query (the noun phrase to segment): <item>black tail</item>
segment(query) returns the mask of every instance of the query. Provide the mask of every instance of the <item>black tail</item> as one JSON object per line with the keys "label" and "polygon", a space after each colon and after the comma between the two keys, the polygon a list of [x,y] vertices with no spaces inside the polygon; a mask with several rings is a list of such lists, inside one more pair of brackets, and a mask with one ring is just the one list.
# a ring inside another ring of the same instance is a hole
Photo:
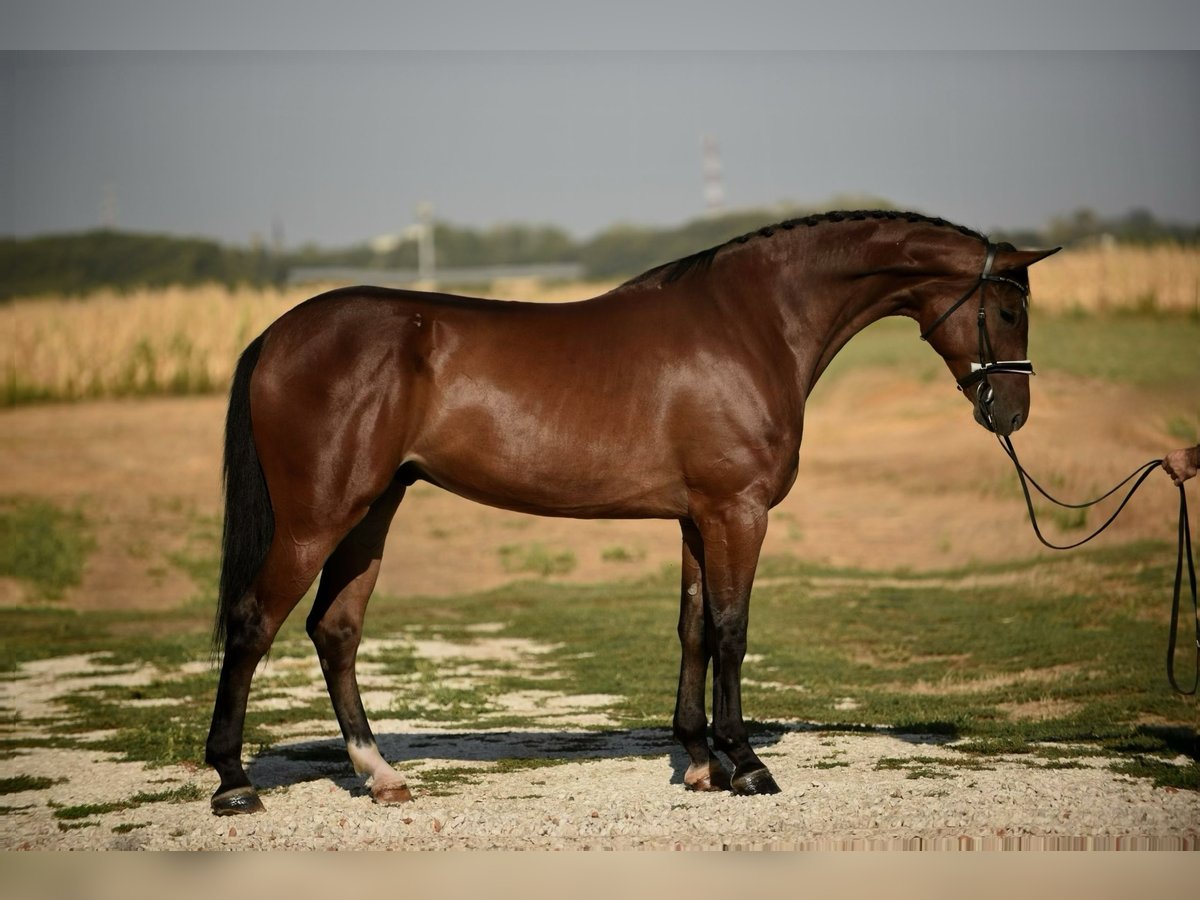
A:
{"label": "black tail", "polygon": [[230,611],[249,590],[265,559],[274,533],[274,517],[268,491],[251,430],[250,399],[250,379],[258,361],[265,335],[260,335],[245,349],[238,362],[232,382],[226,425],[224,456],[225,513],[222,543],[222,558],[219,588],[219,602],[213,636],[214,656],[219,656],[227,639]]}

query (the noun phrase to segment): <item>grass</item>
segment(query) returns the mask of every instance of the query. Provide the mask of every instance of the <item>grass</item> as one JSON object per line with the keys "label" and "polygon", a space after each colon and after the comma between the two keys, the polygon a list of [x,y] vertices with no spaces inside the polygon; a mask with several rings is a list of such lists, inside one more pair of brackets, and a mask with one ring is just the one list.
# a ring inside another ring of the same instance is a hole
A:
{"label": "grass", "polygon": [[[310,295],[308,290],[279,292],[205,287],[100,293],[88,298],[15,300],[0,306],[0,332],[10,336],[0,357],[0,406],[109,397],[209,393],[224,391],[241,348],[278,316]],[[1183,321],[1194,337],[1175,336],[1178,348],[1195,347],[1194,333],[1200,318],[1200,249],[1164,246],[1146,248],[1072,249],[1050,258],[1031,270],[1035,316],[1033,358],[1043,367],[1071,366],[1080,352],[1089,359],[1087,367],[1100,377],[1129,365],[1140,372],[1139,378],[1157,378],[1160,370],[1186,361],[1142,354],[1147,340]],[[903,334],[904,342],[857,338],[835,363],[834,374],[852,364],[898,365],[929,378],[941,375],[940,362],[917,344],[913,324],[893,322],[878,334]],[[597,295],[608,285],[523,285],[495,286],[489,295],[555,301]],[[1096,353],[1090,342],[1124,336],[1115,359]],[[907,326],[888,333],[887,327]]]}
{"label": "grass", "polygon": [[[784,555],[762,559],[753,606],[745,706],[757,733],[775,733],[797,721],[830,731],[884,728],[945,734],[964,754],[1024,753],[1043,764],[1070,765],[1082,754],[1115,755],[1129,772],[1162,783],[1195,789],[1196,704],[1168,693],[1161,666],[1172,555],[1166,546],[1132,545],[1062,557],[914,575],[813,565]],[[612,711],[625,728],[668,726],[677,671],[677,570],[635,581],[569,587],[548,580],[576,568],[571,552],[531,542],[508,544],[499,552],[506,572],[536,578],[488,592],[426,602],[373,600],[368,633],[377,637],[422,627],[451,640],[467,641],[469,623],[501,621],[504,635],[555,646],[539,676],[499,669],[463,682],[448,683],[437,666],[398,646],[378,655],[381,673],[397,686],[391,713],[457,724],[522,724],[519,716],[503,718],[492,699],[504,691],[540,688],[619,697]],[[0,739],[0,759],[40,746],[77,747],[88,730],[109,729],[98,747],[153,764],[201,760],[216,673],[178,674],[180,665],[207,658],[219,522],[198,521],[185,547],[169,559],[196,583],[196,602],[155,615],[24,607],[0,610],[0,672],[13,672],[23,661],[79,653],[97,654],[97,673],[124,663],[149,662],[160,671],[151,684],[134,689],[100,683],[66,698],[68,717],[49,723],[42,737]],[[236,352],[286,298],[240,298],[258,311],[242,314],[219,298],[188,295],[193,319],[205,305],[231,313],[219,321],[225,343],[154,317],[150,312],[164,297],[113,298],[113,315],[146,314],[131,331],[68,359],[82,367],[38,381],[37,367],[19,368],[24,401],[107,394],[210,390],[225,379]],[[1127,315],[1097,315],[1083,303],[1076,312],[1049,316],[1037,277],[1031,351],[1041,371],[1120,381],[1151,389],[1197,382],[1200,319],[1156,289],[1154,304],[1131,299]],[[83,515],[29,499],[0,500],[0,574],[24,580],[41,599],[52,599],[78,581],[90,544]],[[944,378],[944,364],[915,338],[912,322],[887,320],[869,328],[836,358],[827,378],[861,367],[884,366]],[[271,711],[252,704],[247,723],[247,748],[272,746],[279,726],[322,720],[337,734],[328,701],[318,690],[314,699]],[[40,306],[55,322],[16,341],[15,354],[42,339],[62,350],[65,332],[99,328],[88,303]],[[276,642],[273,660],[313,653],[296,614]],[[1181,444],[1195,440],[1200,418],[1177,412],[1160,423]],[[293,671],[286,679],[257,681],[254,697],[277,696],[309,676]],[[1041,703],[1056,713],[1045,719],[1023,720],[1009,710]],[[638,550],[612,545],[601,558],[617,564],[636,557]],[[1068,531],[1087,525],[1080,513],[1060,513],[1056,525]],[[180,375],[184,358],[208,373],[204,378]],[[1013,494],[1016,484],[1008,478],[988,490]],[[803,693],[767,688],[770,682],[802,686]],[[800,537],[796,522],[779,516],[793,539]],[[1002,586],[986,587],[986,575],[1006,578]],[[1168,760],[1181,754],[1192,762],[1177,767]],[[839,705],[849,695],[856,704],[851,713]],[[171,700],[170,705],[143,705],[140,700]]]}
{"label": "grass", "polygon": [[544,578],[553,575],[562,575],[570,573],[577,566],[577,559],[571,550],[554,550],[539,542],[525,544],[510,544],[501,546],[498,550],[502,566],[506,572],[514,574],[533,574]]}
{"label": "grass", "polygon": [[601,559],[606,562],[624,563],[637,562],[643,560],[646,554],[644,548],[631,549],[621,545],[613,545],[602,550],[601,555]]}
{"label": "grass", "polygon": [[1030,274],[1034,306],[1040,310],[1072,314],[1137,313],[1158,312],[1200,314],[1200,253],[1196,248],[1162,244],[1148,247],[1123,246],[1065,250],[1031,268]]}
{"label": "grass", "polygon": [[0,778],[0,795],[19,793],[29,791],[40,791],[66,781],[65,777],[56,779],[46,777],[19,775],[19,776]]}
{"label": "grass", "polygon": [[1038,370],[1056,371],[1081,377],[1094,378],[1154,389],[1180,382],[1195,384],[1200,376],[1200,357],[1195,350],[1200,344],[1200,316],[1184,313],[1174,314],[1070,317],[1035,315],[1030,326],[1029,354]]}
{"label": "grass", "polygon": [[64,510],[42,500],[10,496],[0,498],[0,576],[18,579],[31,587],[35,598],[60,599],[66,589],[79,583],[87,556],[93,546],[83,514],[78,509]]}
{"label": "grass", "polygon": [[[1200,345],[1200,316],[1187,313],[1163,313],[1117,316],[1087,315],[1067,316],[1035,311],[1031,315],[1029,353],[1039,374],[1062,373],[1078,377],[1102,379],[1156,390],[1181,383],[1194,385],[1200,377],[1200,359],[1195,348]],[[908,320],[888,318],[871,325],[848,343],[833,360],[816,390],[854,370],[865,368],[901,369],[924,381],[948,377],[943,361],[916,338],[916,325]],[[1171,431],[1190,434],[1189,419],[1180,417]]]}
{"label": "grass", "polygon": [[1200,413],[1189,418],[1184,415],[1174,416],[1168,419],[1165,429],[1169,435],[1185,445],[1193,445],[1200,442]]}
{"label": "grass", "polygon": [[[103,291],[86,298],[37,298],[0,303],[0,332],[7,336],[0,358],[0,406],[119,397],[224,392],[243,346],[280,315],[321,289],[308,287],[282,291],[210,286],[140,289],[127,292]],[[528,282],[522,285],[494,285],[488,295],[506,299],[517,288],[516,296],[552,302],[602,294],[610,285],[539,286]]]}
{"label": "grass", "polygon": [[[60,829],[64,823],[78,822],[98,816],[137,808],[150,803],[168,802],[173,803],[192,802],[206,798],[208,794],[196,784],[188,784],[176,789],[153,793],[138,793],[128,800],[111,802],[60,807],[54,808],[54,817],[60,820]],[[94,825],[99,823],[85,823]]]}
{"label": "grass", "polygon": [[[752,732],[774,735],[798,722],[829,732],[870,730],[939,734],[968,760],[999,754],[1025,754],[1035,764],[1067,765],[1086,756],[1116,757],[1119,772],[1195,790],[1200,756],[1196,700],[1171,693],[1161,667],[1174,554],[1163,544],[1135,544],[1011,564],[914,575],[817,566],[785,557],[764,558],[761,569],[771,575],[754,594],[744,701]],[[481,621],[505,622],[501,636],[537,641],[552,648],[537,657],[542,670],[522,671],[499,664],[466,684],[449,677],[448,663],[423,660],[402,645],[371,657],[395,684],[393,714],[412,715],[470,729],[481,723],[518,726],[529,720],[515,714],[497,721],[493,698],[508,691],[534,688],[617,696],[608,713],[624,728],[668,728],[673,707],[678,658],[676,576],[669,572],[639,580],[579,586],[536,580],[434,602],[374,600],[368,633],[376,637],[410,630],[464,643],[474,640],[466,626]],[[156,614],[72,613],[50,609],[0,609],[0,653],[5,661],[97,652],[99,665],[143,661],[159,666],[160,676],[138,688],[98,684],[65,697],[69,717],[46,723],[49,737],[70,746],[91,729],[110,730],[94,747],[153,764],[201,760],[216,673],[178,674],[178,663],[206,658],[208,622],[185,610]],[[279,726],[325,720],[333,737],[337,727],[322,691],[285,709],[262,709],[253,702],[271,693],[271,666],[257,681],[247,722],[247,748],[269,748]],[[310,653],[300,617],[286,623],[273,659]],[[1024,718],[1006,711],[1040,705],[1049,712],[1045,718]],[[916,760],[922,778],[946,768],[945,761]],[[278,673],[281,685],[302,683],[296,670]],[[171,699],[169,706],[129,702],[148,699]],[[1178,666],[1185,673],[1192,662],[1181,649]],[[771,684],[801,686],[803,692],[775,689]],[[26,745],[14,736],[5,744],[15,750]],[[988,573],[1006,576],[989,587]],[[341,749],[327,761],[343,764]],[[847,696],[857,705],[844,712]]]}

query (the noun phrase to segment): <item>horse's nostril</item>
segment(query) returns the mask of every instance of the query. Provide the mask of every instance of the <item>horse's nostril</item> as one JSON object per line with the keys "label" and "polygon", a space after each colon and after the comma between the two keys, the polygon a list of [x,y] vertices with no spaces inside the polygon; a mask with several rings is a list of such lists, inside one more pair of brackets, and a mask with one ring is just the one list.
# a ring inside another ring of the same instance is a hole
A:
{"label": "horse's nostril", "polygon": [[1023,415],[1020,413],[1016,413],[1018,414],[1013,415],[1011,422],[1012,430],[1015,431],[1020,428],[1023,422]]}

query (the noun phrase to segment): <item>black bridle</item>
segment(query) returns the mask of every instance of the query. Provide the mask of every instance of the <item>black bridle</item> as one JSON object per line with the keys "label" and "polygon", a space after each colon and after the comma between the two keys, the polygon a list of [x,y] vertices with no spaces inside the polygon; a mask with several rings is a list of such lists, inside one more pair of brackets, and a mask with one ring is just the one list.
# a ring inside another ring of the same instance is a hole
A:
{"label": "black bridle", "polygon": [[[992,268],[999,248],[988,240],[982,271],[971,287],[940,315],[920,336],[924,342],[948,318],[978,291],[980,300],[977,318],[979,362],[971,364],[971,372],[956,381],[961,392],[977,383],[975,403],[987,427],[993,432],[1016,469],[1033,529],[1038,540],[1049,549],[1068,550],[1089,542],[1109,527],[1151,473],[1163,464],[1159,458],[1146,462],[1109,491],[1091,500],[1076,504],[1063,502],[1049,494],[1022,466],[1010,437],[997,433],[992,413],[993,390],[989,381],[989,374],[1035,374],[1030,360],[996,361],[986,324],[985,289],[988,282],[1008,284],[1021,291],[1023,314],[1028,308],[1029,288],[1013,279],[994,274]],[[1168,679],[1173,689],[1181,694],[1195,695],[1200,684],[1200,610],[1198,606],[1196,573],[1191,547],[1191,534],[1184,486],[1180,483],[1177,561],[1168,640],[1167,663]],[[1131,486],[1113,513],[1089,535],[1073,543],[1060,546],[1047,540],[1041,531],[1034,508],[1030,486],[1051,503],[1068,509],[1087,509],[1115,494],[1131,481]],[[1190,690],[1182,689],[1176,679],[1174,669],[1183,574],[1185,558],[1189,580],[1196,635],[1196,659],[1195,676]]]}
{"label": "black bridle", "polygon": [[999,373],[1035,375],[1030,359],[1018,360],[996,360],[986,323],[986,286],[989,282],[1011,285],[1021,292],[1023,314],[1028,308],[1028,288],[1016,280],[992,273],[992,268],[999,248],[989,241],[986,245],[985,260],[980,274],[970,288],[942,313],[921,335],[921,340],[927,342],[929,338],[943,323],[978,291],[979,303],[977,322],[979,361],[971,364],[970,372],[957,380],[959,389],[965,392],[969,387],[980,384],[976,391],[976,403],[990,430],[995,430],[991,412],[991,403],[994,393],[988,379],[989,375]]}

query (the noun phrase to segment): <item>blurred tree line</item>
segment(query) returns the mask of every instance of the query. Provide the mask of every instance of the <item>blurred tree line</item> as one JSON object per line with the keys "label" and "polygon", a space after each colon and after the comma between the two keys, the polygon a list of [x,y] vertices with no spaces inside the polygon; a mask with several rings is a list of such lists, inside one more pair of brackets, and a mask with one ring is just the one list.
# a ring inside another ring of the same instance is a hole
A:
{"label": "blurred tree line", "polygon": [[[416,269],[418,248],[412,240],[364,243],[334,250],[311,245],[281,251],[259,244],[241,248],[206,239],[102,230],[81,233],[22,239],[0,239],[0,299],[43,294],[80,295],[102,288],[122,289],[215,283],[231,286],[283,285],[291,268],[299,266],[346,266],[367,269]],[[672,227],[616,224],[585,240],[577,240],[560,228],[541,225],[504,224],[482,229],[435,223],[435,242],[438,267],[454,267],[573,262],[581,263],[588,279],[603,280],[627,277],[780,220],[833,208],[894,208],[879,198],[843,197],[820,208],[793,206],[736,211],[700,218]],[[1087,208],[1053,219],[1043,229],[994,229],[990,236],[1025,247],[1086,244],[1104,239],[1140,245],[1168,241],[1191,245],[1200,244],[1200,226],[1161,222],[1150,211],[1135,209],[1120,217],[1105,219]]]}
{"label": "blurred tree line", "polygon": [[1147,209],[1134,209],[1119,217],[1105,219],[1089,208],[1080,208],[1072,213],[1052,218],[1043,229],[994,229],[989,233],[993,240],[1007,240],[1019,247],[1080,246],[1105,241],[1114,241],[1122,244],[1145,245],[1168,242],[1189,245],[1200,243],[1200,224],[1187,225],[1160,221]]}

